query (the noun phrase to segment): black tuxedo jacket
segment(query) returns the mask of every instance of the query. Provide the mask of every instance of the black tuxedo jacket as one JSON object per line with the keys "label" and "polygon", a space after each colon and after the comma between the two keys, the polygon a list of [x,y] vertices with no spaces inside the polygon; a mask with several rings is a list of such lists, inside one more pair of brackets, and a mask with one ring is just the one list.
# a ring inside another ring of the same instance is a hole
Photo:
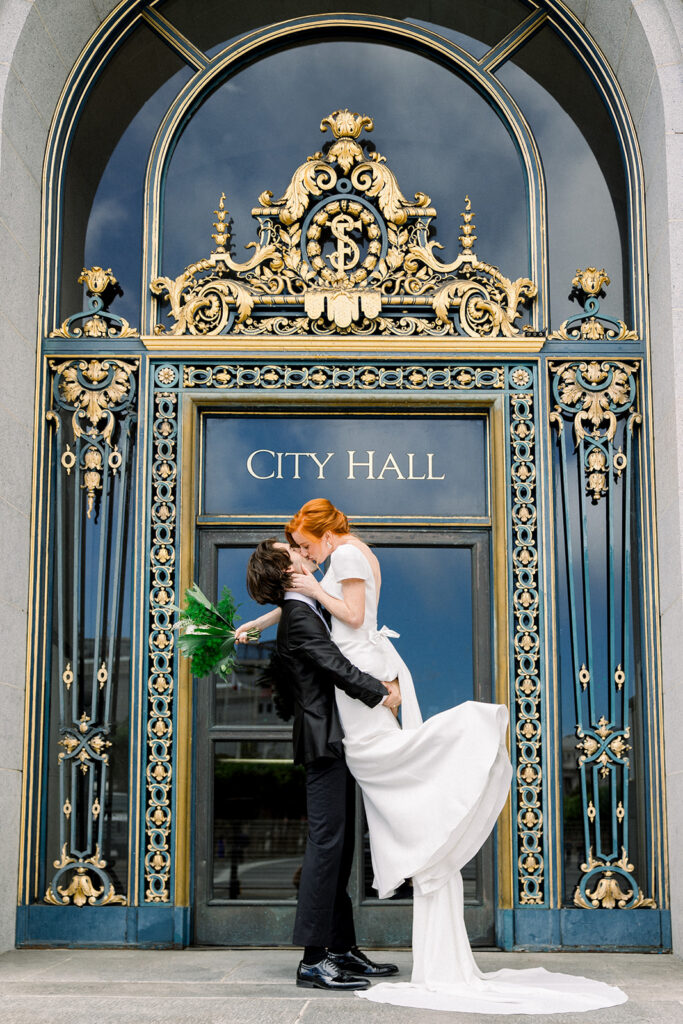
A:
{"label": "black tuxedo jacket", "polygon": [[333,641],[322,618],[307,604],[298,600],[285,600],[277,634],[278,671],[285,672],[294,692],[295,706],[293,730],[294,763],[307,763],[322,757],[343,757],[343,732],[334,697],[334,686],[338,687],[370,707],[376,706],[388,692],[383,684],[372,676],[359,670],[347,660]]}

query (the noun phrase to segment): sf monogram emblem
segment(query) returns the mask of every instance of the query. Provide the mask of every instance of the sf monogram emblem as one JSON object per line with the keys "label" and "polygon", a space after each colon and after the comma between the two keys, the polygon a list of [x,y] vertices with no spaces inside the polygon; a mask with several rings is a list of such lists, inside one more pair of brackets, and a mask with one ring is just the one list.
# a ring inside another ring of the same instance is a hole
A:
{"label": "sf monogram emblem", "polygon": [[338,214],[330,223],[330,231],[337,240],[336,251],[330,254],[329,259],[339,275],[343,275],[357,264],[360,257],[360,250],[358,245],[349,235],[355,229],[362,229],[362,224],[360,220],[355,220],[348,214]]}
{"label": "sf monogram emblem", "polygon": [[[386,242],[374,211],[356,199],[336,198],[322,204],[314,213],[308,226],[302,246],[302,253],[313,270],[319,275],[324,286],[343,287],[357,285],[366,280],[386,253],[383,247]],[[367,241],[367,251],[363,254],[364,241]],[[330,242],[333,247],[330,252]]]}

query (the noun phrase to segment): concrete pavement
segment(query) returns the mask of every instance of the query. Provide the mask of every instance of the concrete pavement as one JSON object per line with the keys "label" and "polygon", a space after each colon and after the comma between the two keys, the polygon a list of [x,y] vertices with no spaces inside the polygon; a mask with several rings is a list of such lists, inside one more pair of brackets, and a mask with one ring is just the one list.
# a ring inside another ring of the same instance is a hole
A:
{"label": "concrete pavement", "polygon": [[[481,1024],[654,1024],[683,1024],[683,962],[669,955],[479,952],[476,959],[483,971],[538,966],[567,973],[588,975],[623,988],[629,996],[629,1002],[595,1012],[546,1016],[485,1016],[411,1009],[366,1002],[355,997],[295,988],[294,973],[299,955],[297,950],[190,949],[177,951],[97,950],[13,950],[0,956],[0,1023],[5,1024],[289,1024]],[[376,953],[376,959],[391,959],[401,967],[400,981],[409,979],[411,957],[409,952]]]}

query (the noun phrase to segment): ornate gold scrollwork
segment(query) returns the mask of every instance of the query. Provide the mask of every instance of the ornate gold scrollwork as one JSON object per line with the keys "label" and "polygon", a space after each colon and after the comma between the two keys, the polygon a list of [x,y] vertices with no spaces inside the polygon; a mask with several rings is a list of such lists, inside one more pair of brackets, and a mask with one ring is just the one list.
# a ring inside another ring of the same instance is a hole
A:
{"label": "ornate gold scrollwork", "polygon": [[[475,228],[471,204],[467,196],[460,238],[461,252],[452,263],[442,263],[435,253],[438,243],[429,239],[431,219],[437,215],[428,196],[419,191],[408,201],[383,156],[369,149],[365,140],[357,141],[363,129],[373,131],[373,119],[341,109],[321,121],[321,131],[331,128],[335,140],[325,153],[317,152],[296,169],[284,194],[276,201],[269,190],[262,193],[252,215],[259,221],[259,240],[249,261],[237,263],[228,252],[230,236],[224,192],[219,201],[213,235],[216,247],[209,257],[191,264],[177,278],[157,277],[149,284],[154,294],[167,296],[174,322],[169,334],[215,335],[230,331],[236,334],[395,334],[459,335],[473,339],[516,337],[522,304],[536,297],[536,286],[529,278],[508,279],[497,268],[478,259],[474,252]],[[164,333],[164,327],[157,324],[156,333]]]}
{"label": "ornate gold scrollwork", "polygon": [[[134,394],[134,373],[138,363],[115,359],[86,358],[63,361],[51,360],[50,365],[54,372],[57,384],[56,392],[61,408],[72,413],[71,420],[77,451],[73,451],[67,442],[60,462],[69,476],[78,460],[82,474],[81,489],[86,490],[86,511],[90,519],[98,495],[102,490],[106,448],[111,449],[106,462],[114,475],[121,468],[122,458],[117,445],[112,443],[118,415],[125,414]],[[57,415],[50,409],[58,424]]]}
{"label": "ornate gold scrollwork", "polygon": [[[585,880],[575,889],[574,904],[584,909],[619,909],[656,908],[656,903],[653,899],[645,897],[640,888],[636,885],[637,893],[634,894],[632,873],[635,866],[629,862],[627,851],[622,847],[622,857],[608,865],[593,856],[593,848],[590,849],[587,863],[581,863],[581,872],[596,879],[595,889],[587,889]],[[632,886],[624,891],[621,886],[630,882]]]}
{"label": "ornate gold scrollwork", "polygon": [[577,737],[582,741],[575,746],[583,752],[579,757],[579,767],[589,762],[600,765],[599,773],[604,779],[608,776],[611,769],[617,765],[628,766],[628,759],[625,755],[631,746],[625,741],[630,737],[630,727],[628,726],[623,730],[616,730],[610,727],[608,720],[603,715],[599,720],[598,725],[594,731],[586,732],[577,725]]}
{"label": "ornate gold scrollwork", "polygon": [[[116,894],[114,886],[104,872],[107,863],[101,858],[99,846],[96,846],[94,855],[84,861],[68,856],[66,843],[63,845],[60,858],[53,863],[57,873],[45,894],[44,901],[52,905],[63,906],[72,903],[79,908],[87,905],[127,904],[125,896]],[[74,872],[68,885],[62,886],[57,885],[57,880],[70,870]],[[98,889],[94,884],[91,875],[94,875],[104,883]]]}
{"label": "ornate gold scrollwork", "polygon": [[[147,769],[146,840],[145,859],[145,902],[168,903],[171,899],[171,838],[174,777],[172,763],[173,747],[174,669],[174,634],[172,629],[173,601],[176,587],[177,453],[177,393],[161,391],[156,393],[153,444],[151,547],[150,614],[147,740],[148,752]],[[178,370],[171,366],[163,366],[156,370],[156,381],[163,387],[178,381]]]}
{"label": "ornate gold scrollwork", "polygon": [[552,385],[556,403],[551,419],[561,432],[563,428],[563,416],[572,415],[576,446],[582,449],[584,458],[586,490],[595,504],[607,493],[610,468],[620,477],[627,464],[627,457],[621,448],[614,452],[614,442],[619,418],[630,411],[629,430],[640,421],[640,414],[633,409],[636,398],[635,376],[638,369],[634,364],[613,360],[587,360],[548,364],[554,375]]}

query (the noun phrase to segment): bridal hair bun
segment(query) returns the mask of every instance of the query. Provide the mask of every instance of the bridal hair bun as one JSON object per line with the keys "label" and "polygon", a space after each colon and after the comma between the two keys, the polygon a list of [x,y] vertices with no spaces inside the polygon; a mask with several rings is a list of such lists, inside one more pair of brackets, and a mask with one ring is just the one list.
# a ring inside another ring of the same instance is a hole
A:
{"label": "bridal hair bun", "polygon": [[320,498],[311,500],[302,506],[285,528],[286,535],[290,537],[295,532],[304,533],[319,540],[328,531],[340,535],[349,533],[350,529],[347,516],[333,505],[328,499]]}

